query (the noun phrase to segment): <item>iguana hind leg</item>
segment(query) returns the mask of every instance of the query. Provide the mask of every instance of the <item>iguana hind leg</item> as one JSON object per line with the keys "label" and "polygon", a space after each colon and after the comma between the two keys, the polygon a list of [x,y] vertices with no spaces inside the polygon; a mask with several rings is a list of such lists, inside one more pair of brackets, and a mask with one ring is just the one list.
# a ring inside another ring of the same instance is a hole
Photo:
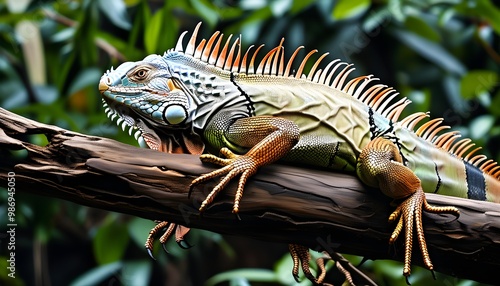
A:
{"label": "iguana hind leg", "polygon": [[[205,133],[207,140],[211,141],[213,146],[222,146],[220,152],[227,158],[222,158],[209,154],[204,154],[200,156],[201,161],[217,164],[225,167],[201,176],[192,181],[190,188],[190,194],[193,186],[218,176],[224,176],[219,183],[209,194],[202,203],[199,210],[204,211],[206,207],[210,204],[218,193],[236,176],[241,175],[234,200],[233,213],[237,214],[239,211],[239,206],[247,179],[256,173],[259,167],[272,163],[283,157],[299,141],[299,129],[297,125],[291,121],[283,118],[268,116],[260,116],[241,118],[234,121],[229,121],[226,117],[222,116],[209,125]],[[236,155],[227,147],[240,150],[249,149],[244,155]]]}
{"label": "iguana hind leg", "polygon": [[396,145],[389,140],[384,138],[374,138],[362,151],[358,159],[357,170],[358,175],[363,182],[371,186],[380,188],[383,193],[397,200],[403,200],[389,218],[389,221],[398,221],[397,225],[390,238],[390,243],[394,243],[403,229],[405,228],[405,257],[403,273],[407,278],[411,272],[410,268],[413,240],[414,228],[416,233],[425,266],[429,269],[433,271],[433,266],[428,252],[425,240],[422,222],[422,209],[435,213],[450,213],[458,216],[459,212],[457,208],[453,207],[435,207],[428,204],[423,191],[420,180],[409,168],[403,165],[401,156]]}

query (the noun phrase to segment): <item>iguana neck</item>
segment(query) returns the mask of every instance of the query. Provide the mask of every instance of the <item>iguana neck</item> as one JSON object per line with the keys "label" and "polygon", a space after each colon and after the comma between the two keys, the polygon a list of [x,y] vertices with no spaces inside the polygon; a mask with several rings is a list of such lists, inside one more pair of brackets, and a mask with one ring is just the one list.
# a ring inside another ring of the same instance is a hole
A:
{"label": "iguana neck", "polygon": [[255,115],[254,107],[249,97],[241,91],[232,79],[234,75],[232,72],[221,70],[213,66],[205,64],[181,53],[174,51],[169,51],[163,56],[168,65],[173,77],[178,79],[183,90],[193,101],[193,108],[190,115],[194,128],[204,130],[208,124],[220,110],[231,111],[233,117],[237,118],[253,116]]}

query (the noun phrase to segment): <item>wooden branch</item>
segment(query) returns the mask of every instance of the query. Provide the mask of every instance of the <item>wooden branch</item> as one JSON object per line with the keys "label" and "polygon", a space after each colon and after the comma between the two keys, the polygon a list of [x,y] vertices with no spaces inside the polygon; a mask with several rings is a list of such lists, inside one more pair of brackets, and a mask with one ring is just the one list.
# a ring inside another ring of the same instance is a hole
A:
{"label": "wooden branch", "polygon": [[[263,168],[247,184],[240,208],[240,221],[231,212],[236,184],[232,182],[201,217],[196,209],[217,181],[196,186],[190,199],[187,194],[189,183],[198,175],[211,171],[214,167],[202,164],[196,156],[160,153],[152,150],[137,148],[108,139],[75,133],[60,128],[39,123],[0,109],[0,157],[0,181],[6,186],[8,172],[15,172],[16,190],[64,199],[80,204],[129,214],[149,219],[165,220],[220,233],[247,236],[262,240],[306,245],[317,250],[326,250],[359,255],[372,259],[392,259],[402,261],[404,253],[401,238],[395,247],[388,245],[388,238],[394,226],[386,222],[392,210],[389,199],[376,190],[367,189],[353,176],[321,170],[307,169],[276,164]],[[497,204],[437,195],[427,194],[429,202],[436,206],[452,205],[460,208],[461,216],[456,221],[452,215],[424,214],[424,223],[428,247],[436,270],[448,274],[492,284],[496,283],[496,272],[500,266],[500,208]],[[28,134],[45,134],[49,142],[45,147],[28,143]],[[28,150],[28,159],[14,163],[6,150]],[[414,264],[422,265],[419,249],[415,245],[413,257]]]}

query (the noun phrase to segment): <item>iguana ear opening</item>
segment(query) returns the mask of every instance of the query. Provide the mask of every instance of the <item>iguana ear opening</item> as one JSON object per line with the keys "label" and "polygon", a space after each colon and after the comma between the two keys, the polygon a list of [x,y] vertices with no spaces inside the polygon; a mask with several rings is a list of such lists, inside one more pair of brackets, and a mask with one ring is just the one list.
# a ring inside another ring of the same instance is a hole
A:
{"label": "iguana ear opening", "polygon": [[168,79],[167,81],[167,85],[170,91],[182,90],[180,88],[176,86],[172,79]]}

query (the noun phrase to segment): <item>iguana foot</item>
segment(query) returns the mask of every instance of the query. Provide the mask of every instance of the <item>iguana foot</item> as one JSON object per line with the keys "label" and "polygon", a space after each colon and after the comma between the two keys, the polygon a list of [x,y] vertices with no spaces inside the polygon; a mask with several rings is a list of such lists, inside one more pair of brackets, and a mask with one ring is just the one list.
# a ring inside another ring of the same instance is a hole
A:
{"label": "iguana foot", "polygon": [[459,210],[454,207],[437,207],[429,205],[425,197],[425,194],[420,187],[418,190],[403,201],[389,217],[389,221],[392,222],[398,220],[397,225],[392,234],[389,241],[391,244],[395,242],[404,227],[405,227],[405,257],[403,274],[406,278],[408,285],[408,277],[411,272],[411,259],[413,239],[413,229],[415,228],[416,233],[423,259],[424,264],[428,269],[432,271],[433,267],[428,251],[425,239],[422,221],[422,209],[429,212],[436,213],[450,213],[459,216]]}
{"label": "iguana foot", "polygon": [[198,184],[219,176],[226,174],[219,183],[209,194],[202,203],[199,209],[200,212],[204,211],[209,204],[213,201],[215,197],[230,181],[232,179],[241,173],[236,193],[232,212],[236,214],[239,212],[239,207],[245,185],[249,177],[255,174],[259,166],[256,161],[252,157],[244,155],[236,155],[227,148],[223,148],[219,151],[227,158],[220,158],[214,155],[208,154],[204,154],[199,157],[204,162],[216,164],[224,167],[215,171],[203,175],[193,180],[190,186],[189,193],[190,195],[194,186]]}
{"label": "iguana foot", "polygon": [[424,264],[428,269],[433,270],[433,266],[430,259],[425,240],[422,222],[422,208],[428,212],[437,213],[451,213],[457,216],[459,215],[458,209],[454,207],[435,207],[428,204],[425,197],[420,180],[411,169],[404,165],[402,156],[397,146],[391,141],[385,138],[379,137],[373,140],[366,145],[358,158],[357,171],[359,178],[365,183],[371,186],[378,187],[383,193],[392,198],[402,202],[390,216],[389,221],[394,221],[399,218],[397,225],[390,238],[390,243],[394,243],[405,226],[405,260],[403,273],[408,283],[408,277],[411,271],[410,269],[414,228],[415,224],[417,238],[423,257]]}
{"label": "iguana foot", "polygon": [[301,268],[306,278],[310,280],[314,285],[329,285],[322,283],[326,275],[325,259],[330,260],[332,259],[328,258],[320,257],[316,261],[318,268],[318,278],[314,277],[310,270],[309,263],[311,259],[311,256],[308,248],[300,245],[294,244],[289,244],[289,250],[292,257],[293,262],[293,266],[292,273],[295,280],[299,283],[299,268]]}
{"label": "iguana foot", "polygon": [[184,240],[184,236],[188,233],[190,229],[186,227],[165,221],[161,221],[152,229],[151,229],[145,243],[145,247],[148,253],[151,258],[155,259],[153,255],[153,244],[156,237],[163,231],[163,233],[159,239],[160,243],[161,243],[164,250],[168,253],[165,245],[168,240],[171,236],[175,230],[175,239],[177,243],[182,249],[187,249],[192,246]]}

